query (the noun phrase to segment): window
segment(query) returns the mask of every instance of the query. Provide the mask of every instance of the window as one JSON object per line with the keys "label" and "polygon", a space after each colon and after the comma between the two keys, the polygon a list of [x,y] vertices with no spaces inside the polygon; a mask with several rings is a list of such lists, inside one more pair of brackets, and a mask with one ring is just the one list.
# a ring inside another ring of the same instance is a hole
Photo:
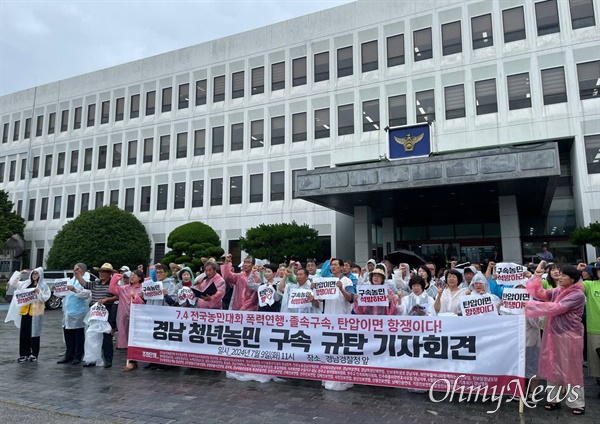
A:
{"label": "window", "polygon": [[154,248],[154,262],[152,263],[157,263],[161,261],[164,258],[165,254],[165,243],[155,243]]}
{"label": "window", "polygon": [[230,198],[229,205],[238,204],[242,204],[242,176],[235,176],[230,178]]}
{"label": "window", "polygon": [[52,168],[52,154],[50,154],[45,156],[44,171],[44,177],[46,177],[51,176]]}
{"label": "window", "polygon": [[126,98],[122,97],[117,99],[116,100],[115,121],[122,121],[124,118],[124,105],[125,99]]}
{"label": "window", "polygon": [[553,33],[560,32],[557,2],[556,0],[548,0],[536,3],[535,4],[537,30],[538,36],[546,35]]}
{"label": "window", "polygon": [[116,143],[113,145],[112,154],[112,166],[113,168],[120,167],[121,165],[122,151],[122,143]]}
{"label": "window", "polygon": [[205,154],[205,132],[204,128],[199,130],[195,130],[194,135],[194,156],[201,156]]}
{"label": "window", "polygon": [[22,200],[18,200],[17,203],[16,211],[17,215],[21,216],[22,214]]}
{"label": "window", "polygon": [[142,212],[146,212],[150,210],[151,196],[151,187],[149,186],[145,186],[141,187],[141,192],[140,211]]}
{"label": "window", "polygon": [[431,42],[431,28],[426,28],[418,31],[414,31],[413,34],[415,48],[414,57],[416,63],[422,60],[431,59],[433,56],[433,48]]}
{"label": "window", "polygon": [[261,203],[263,200],[263,174],[255,174],[250,176],[250,203]]}
{"label": "window", "polygon": [[9,123],[5,123],[3,127],[3,130],[2,143],[7,143],[8,139],[9,129]]}
{"label": "window", "polygon": [[145,138],[144,141],[143,159],[143,163],[151,163],[153,158],[153,138]]}
{"label": "window", "polygon": [[285,116],[281,116],[277,117],[271,117],[271,145],[278,145],[285,144]]}
{"label": "window", "polygon": [[157,210],[166,210],[167,208],[168,192],[168,185],[166,184],[162,184],[157,186]]}
{"label": "window", "polygon": [[457,21],[455,22],[449,23],[442,25],[442,40],[443,54],[444,56],[458,53],[462,52],[461,21]]}
{"label": "window", "polygon": [[95,210],[104,206],[104,192],[102,191],[97,191],[95,197]]}
{"label": "window", "polygon": [[27,159],[25,158],[24,157],[21,161],[20,176],[20,180],[25,180],[27,171]]}
{"label": "window", "polygon": [[491,14],[487,14],[481,16],[475,17],[471,19],[472,33],[472,40],[473,50],[488,47],[493,46],[493,42],[492,21]]}
{"label": "window", "polygon": [[38,156],[37,156],[33,158],[33,165],[32,174],[32,178],[38,178],[39,176],[40,157]]}
{"label": "window", "polygon": [[251,93],[252,95],[264,93],[264,67],[260,67],[252,69],[251,73],[252,83],[251,87],[252,91]]}
{"label": "window", "polygon": [[363,109],[362,113],[363,119],[363,132],[379,130],[380,117],[379,108],[379,100],[372,100],[363,102]]}
{"label": "window", "polygon": [[243,138],[244,128],[243,130],[244,124],[242,123],[231,124],[231,151],[236,151],[243,150]]}
{"label": "window", "polygon": [[225,99],[225,76],[219,76],[214,78],[213,85],[213,101],[214,103],[222,101],[226,100]]}
{"label": "window", "polygon": [[244,71],[240,71],[232,74],[232,99],[239,98],[244,98]]}
{"label": "window", "polygon": [[314,124],[315,130],[315,139],[326,138],[330,136],[330,130],[329,108],[324,108],[326,109],[315,110],[314,114],[315,120]]}
{"label": "window", "polygon": [[81,197],[80,214],[89,210],[89,193],[82,193]]}
{"label": "window", "polygon": [[69,110],[63,110],[61,113],[61,132],[66,132],[68,129],[68,122]]}
{"label": "window", "polygon": [[3,183],[4,181],[5,166],[5,162],[1,162],[0,165],[0,183]]}
{"label": "window", "polygon": [[189,83],[184,83],[186,84],[180,84],[179,86],[178,105],[178,109],[184,109],[189,107]]}
{"label": "window", "polygon": [[591,135],[584,137],[584,141],[585,145],[587,162],[588,174],[600,174],[600,135]]}
{"label": "window", "polygon": [[450,86],[444,88],[445,94],[445,111],[447,120],[451,119],[462,118],[466,116],[465,107],[464,87],[463,83],[458,85]]}
{"label": "window", "polygon": [[580,99],[583,100],[593,98],[598,96],[598,92],[600,89],[600,61],[592,61],[594,62],[581,63],[577,64],[577,71],[579,87]]}
{"label": "window", "polygon": [[18,120],[16,121],[15,122],[13,132],[13,141],[17,141],[19,138],[20,121]]}
{"label": "window", "polygon": [[212,127],[212,153],[222,153],[224,150],[224,129],[223,125],[218,127]]}
{"label": "window", "polygon": [[[43,135],[43,120],[44,116],[43,115],[39,115],[38,117],[37,115],[36,128],[36,136],[38,136],[38,137]],[[3,136],[3,141],[4,142],[5,142],[4,139],[5,140]]]}
{"label": "window", "polygon": [[276,63],[271,65],[271,91],[281,90],[285,88],[285,62]]}
{"label": "window", "polygon": [[529,73],[521,73],[523,74],[512,75],[507,77],[508,87],[509,110],[513,110],[531,107],[531,99],[530,90]]}
{"label": "window", "polygon": [[48,209],[49,199],[48,197],[44,197],[41,202],[40,219],[41,220],[46,220],[48,216]]}
{"label": "window", "polygon": [[417,123],[422,122],[431,122],[435,120],[435,107],[434,90],[426,90],[428,91],[417,92],[415,96],[416,96],[416,107],[417,111],[416,118]]}
{"label": "window", "polygon": [[133,212],[134,210],[135,189],[133,188],[127,188],[125,192],[125,206],[124,210],[128,212]]}
{"label": "window", "polygon": [[329,79],[329,52],[319,53],[314,55],[314,81],[317,82],[327,80]]}
{"label": "window", "polygon": [[62,196],[55,196],[54,200],[53,219],[60,219],[61,210]]}
{"label": "window", "polygon": [[95,125],[96,104],[89,104],[87,110],[87,127],[91,127]]}
{"label": "window", "polygon": [[348,46],[337,50],[337,77],[340,78],[345,76],[349,76],[353,74],[353,55],[352,46]]}
{"label": "window", "polygon": [[208,80],[204,79],[196,82],[196,100],[195,102],[196,106],[202,105],[206,104],[207,94],[207,81]]}
{"label": "window", "polygon": [[169,160],[170,156],[170,135],[165,135],[160,137],[159,146],[159,160],[161,161],[165,160]]}
{"label": "window", "polygon": [[67,207],[66,218],[71,218],[74,216],[75,200],[75,196],[76,195],[72,194],[67,196]]}
{"label": "window", "polygon": [[361,55],[362,73],[375,70],[379,69],[378,68],[378,43],[377,40],[375,40],[361,44]]}
{"label": "window", "polygon": [[150,116],[155,114],[156,102],[156,92],[154,91],[150,91],[146,93],[146,105],[145,116]]}
{"label": "window", "polygon": [[307,82],[307,66],[306,57],[299,58],[293,59],[292,64],[292,79],[293,77],[292,85],[293,87],[298,86],[305,85]]}
{"label": "window", "polygon": [[307,116],[306,112],[302,112],[298,113],[292,115],[292,132],[293,130],[292,138],[292,142],[307,141]]}
{"label": "window", "polygon": [[105,124],[109,122],[110,102],[111,101],[104,101],[106,102],[102,102],[101,109],[101,124]]}
{"label": "window", "polygon": [[57,113],[53,112],[49,114],[48,125],[48,134],[54,134],[55,130],[55,124],[56,114]]}
{"label": "window", "polygon": [[110,191],[110,203],[108,203],[112,206],[118,206],[119,200],[119,190],[117,189]]}
{"label": "window", "polygon": [[107,160],[107,147],[108,146],[104,145],[99,147],[98,164],[98,169],[104,169],[106,168]]}
{"label": "window", "polygon": [[13,181],[15,180],[16,168],[16,160],[14,160],[10,162],[9,173],[9,181]]}
{"label": "window", "polygon": [[264,143],[264,120],[256,120],[251,122],[251,148],[263,147]]}
{"label": "window", "polygon": [[57,167],[57,175],[61,175],[64,174],[65,166],[65,156],[66,156],[65,152],[61,152],[58,154]]}
{"label": "window", "polygon": [[211,206],[217,206],[222,205],[223,179],[221,178],[211,179]]}
{"label": "window", "polygon": [[135,94],[131,96],[130,113],[130,119],[138,118],[139,116],[140,104],[140,96],[139,94]]}
{"label": "window", "polygon": [[74,119],[73,128],[75,129],[79,129],[81,128],[82,118],[82,107],[76,107],[74,111]]}
{"label": "window", "polygon": [[476,110],[477,115],[480,115],[498,112],[496,86],[496,80],[494,78],[475,82]]}
{"label": "window", "polygon": [[137,160],[137,140],[133,140],[128,142],[128,148],[127,165],[132,165],[136,164]]}
{"label": "window", "polygon": [[29,139],[31,135],[31,118],[26,118],[25,123],[24,139]]}
{"label": "window", "polygon": [[509,9],[503,10],[502,14],[503,22],[503,26],[504,42],[507,43],[519,40],[526,39],[526,34],[524,18],[524,10],[522,6]]}
{"label": "window", "polygon": [[408,124],[407,123],[406,96],[407,95],[400,95],[396,96],[392,96],[388,98],[388,106],[389,126],[392,127],[399,126]]}
{"label": "window", "polygon": [[573,29],[577,29],[585,27],[595,26],[595,20],[593,4],[593,0],[570,0],[570,8],[572,27]]}
{"label": "window", "polygon": [[35,218],[35,213],[36,199],[29,199],[28,219],[28,221],[33,221]]}
{"label": "window", "polygon": [[345,135],[354,133],[354,111],[353,104],[344,105],[338,106],[338,135]]}
{"label": "window", "polygon": [[180,183],[175,183],[175,188],[174,209],[181,209],[185,208],[185,187],[186,183],[184,182],[178,182]]}
{"label": "window", "polygon": [[558,68],[546,69],[541,71],[544,105],[547,105],[567,102],[567,96],[564,71],[564,67],[556,67]]}
{"label": "window", "polygon": [[404,34],[398,34],[400,35],[391,36],[386,39],[387,51],[387,66],[391,67],[405,64]]}
{"label": "window", "polygon": [[284,200],[285,186],[285,174],[284,170],[279,172],[271,172],[271,185],[270,200],[273,201]]}
{"label": "window", "polygon": [[92,163],[93,149],[91,148],[86,148],[84,152],[84,164],[83,171],[90,171],[92,168]]}
{"label": "window", "polygon": [[184,133],[178,133],[177,136],[176,154],[176,158],[183,158],[187,157],[187,132],[182,132]]}
{"label": "window", "polygon": [[162,112],[170,112],[172,109],[172,87],[166,87],[168,88],[163,88],[162,93],[161,113]]}
{"label": "window", "polygon": [[202,180],[197,180],[192,182],[192,208],[197,207],[203,207],[203,201],[204,181]]}
{"label": "window", "polygon": [[75,150],[71,152],[70,171],[70,173],[75,173],[77,172],[78,164],[78,152],[79,151]]}

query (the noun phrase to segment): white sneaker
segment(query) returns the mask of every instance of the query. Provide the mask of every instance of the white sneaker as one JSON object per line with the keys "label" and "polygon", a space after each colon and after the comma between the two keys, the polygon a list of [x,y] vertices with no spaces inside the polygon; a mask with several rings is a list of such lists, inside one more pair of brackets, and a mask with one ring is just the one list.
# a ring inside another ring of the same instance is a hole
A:
{"label": "white sneaker", "polygon": [[17,362],[20,363],[28,361],[28,357],[24,356],[17,358]]}
{"label": "white sneaker", "polygon": [[37,357],[33,355],[31,355],[28,357],[28,361],[31,362],[37,362]]}

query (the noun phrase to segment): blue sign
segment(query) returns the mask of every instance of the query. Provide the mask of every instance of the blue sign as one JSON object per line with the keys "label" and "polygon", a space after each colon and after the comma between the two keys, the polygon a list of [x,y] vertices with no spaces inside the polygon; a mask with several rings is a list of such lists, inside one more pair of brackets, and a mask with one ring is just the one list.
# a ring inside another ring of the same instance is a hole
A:
{"label": "blue sign", "polygon": [[388,156],[389,160],[394,160],[431,155],[431,128],[428,123],[416,125],[392,128],[388,132]]}

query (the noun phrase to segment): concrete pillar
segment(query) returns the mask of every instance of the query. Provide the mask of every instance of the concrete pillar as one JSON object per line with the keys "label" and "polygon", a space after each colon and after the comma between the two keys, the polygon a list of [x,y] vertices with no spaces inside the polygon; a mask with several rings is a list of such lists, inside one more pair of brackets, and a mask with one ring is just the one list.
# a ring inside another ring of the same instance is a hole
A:
{"label": "concrete pillar", "polygon": [[357,263],[362,264],[366,263],[371,256],[372,242],[371,223],[372,225],[372,214],[371,207],[367,206],[354,206],[354,212],[355,256]]}
{"label": "concrete pillar", "polygon": [[502,257],[505,262],[514,262],[519,264],[523,263],[522,247],[520,233],[520,225],[518,213],[516,196],[512,195],[508,196],[498,196],[499,206],[502,252]]}
{"label": "concrete pillar", "polygon": [[383,246],[383,252],[384,256],[389,253],[396,250],[395,245],[395,224],[393,216],[388,218],[382,218]]}

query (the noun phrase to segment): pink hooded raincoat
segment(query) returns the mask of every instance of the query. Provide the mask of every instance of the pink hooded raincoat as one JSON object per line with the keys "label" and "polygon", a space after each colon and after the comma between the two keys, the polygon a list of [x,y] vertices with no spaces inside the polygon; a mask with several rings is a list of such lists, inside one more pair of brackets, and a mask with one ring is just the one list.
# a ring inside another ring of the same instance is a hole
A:
{"label": "pink hooded raincoat", "polygon": [[[109,292],[119,297],[119,303],[117,317],[117,326],[118,330],[117,335],[117,347],[120,349],[124,349],[128,348],[128,339],[130,315],[130,309],[131,303],[142,304],[146,303],[140,295],[142,292],[142,288],[141,284],[133,285],[127,285],[119,286],[120,274],[115,274],[111,279],[109,290]],[[132,299],[132,293],[134,296]]]}
{"label": "pink hooded raincoat", "polygon": [[[221,274],[227,283],[234,287],[234,290],[230,306],[230,310],[250,311],[256,311],[258,308],[258,296],[257,292],[248,287],[247,282],[250,274],[245,272],[235,273],[231,272],[233,267],[231,263],[226,263],[221,266]],[[260,277],[255,272],[255,283],[261,283]]]}

